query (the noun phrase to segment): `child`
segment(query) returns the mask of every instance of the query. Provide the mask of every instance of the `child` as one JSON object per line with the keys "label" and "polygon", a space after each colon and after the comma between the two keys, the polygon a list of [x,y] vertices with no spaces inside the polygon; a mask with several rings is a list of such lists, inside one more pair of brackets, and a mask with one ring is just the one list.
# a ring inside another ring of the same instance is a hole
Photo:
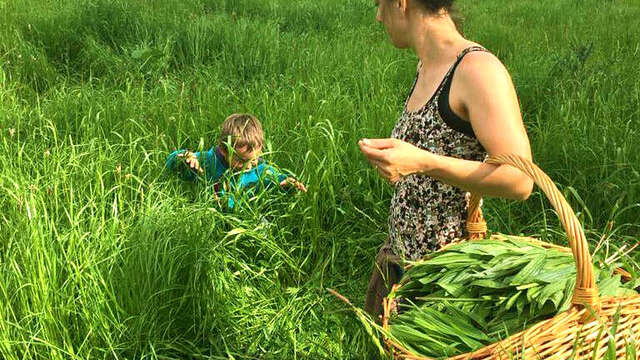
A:
{"label": "child", "polygon": [[224,121],[217,147],[204,152],[193,152],[186,150],[177,150],[170,154],[166,161],[166,168],[179,174],[184,180],[195,181],[201,175],[209,183],[213,183],[215,194],[219,196],[228,195],[228,207],[232,209],[235,205],[235,200],[232,193],[240,191],[247,191],[251,192],[277,185],[282,187],[293,186],[301,191],[306,192],[306,187],[300,182],[283,174],[272,166],[268,165],[259,157],[262,151],[264,137],[261,124],[255,116],[248,114],[233,114]]}

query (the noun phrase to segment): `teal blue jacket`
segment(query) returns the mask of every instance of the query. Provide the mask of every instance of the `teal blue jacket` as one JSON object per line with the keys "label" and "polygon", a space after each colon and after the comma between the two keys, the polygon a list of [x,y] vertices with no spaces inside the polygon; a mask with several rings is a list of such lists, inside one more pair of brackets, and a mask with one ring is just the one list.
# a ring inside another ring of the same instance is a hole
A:
{"label": "teal blue jacket", "polygon": [[252,196],[256,191],[260,191],[274,186],[279,187],[279,184],[287,178],[287,176],[261,159],[256,166],[247,171],[239,172],[229,171],[230,167],[218,146],[207,151],[193,153],[199,160],[200,165],[203,171],[202,176],[188,166],[178,155],[187,151],[183,149],[174,151],[167,157],[165,165],[166,169],[178,173],[181,178],[188,181],[196,181],[202,178],[209,184],[213,184],[214,190],[220,198],[227,198],[227,204],[230,209],[234,208],[236,204],[235,195],[240,194]]}

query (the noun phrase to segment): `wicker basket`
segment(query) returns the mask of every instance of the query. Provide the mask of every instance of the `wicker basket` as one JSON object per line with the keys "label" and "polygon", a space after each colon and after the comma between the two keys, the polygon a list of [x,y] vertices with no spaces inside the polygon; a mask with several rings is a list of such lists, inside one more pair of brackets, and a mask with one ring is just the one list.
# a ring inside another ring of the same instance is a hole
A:
{"label": "wicker basket", "polygon": [[[603,359],[607,351],[610,339],[607,330],[611,328],[615,313],[620,311],[615,339],[616,357],[624,360],[630,333],[635,334],[636,338],[640,335],[640,295],[599,298],[598,291],[594,278],[592,260],[582,227],[570,206],[549,177],[530,161],[515,155],[489,157],[488,163],[499,165],[506,164],[516,167],[531,177],[547,196],[555,209],[568,236],[570,248],[562,248],[573,253],[577,268],[577,279],[570,309],[552,318],[538,323],[526,330],[511,336],[501,341],[484,347],[476,351],[448,358],[453,360],[476,359]],[[485,237],[487,228],[480,209],[480,197],[474,194],[470,200],[467,226],[469,240],[479,240]],[[401,285],[395,285],[388,297],[383,300],[382,327],[389,331],[389,317],[394,310],[395,302],[391,300]],[[384,339],[392,354],[402,359],[420,360],[429,358],[414,355],[400,345],[389,339]],[[558,246],[541,242],[530,238],[523,239],[554,248]]]}

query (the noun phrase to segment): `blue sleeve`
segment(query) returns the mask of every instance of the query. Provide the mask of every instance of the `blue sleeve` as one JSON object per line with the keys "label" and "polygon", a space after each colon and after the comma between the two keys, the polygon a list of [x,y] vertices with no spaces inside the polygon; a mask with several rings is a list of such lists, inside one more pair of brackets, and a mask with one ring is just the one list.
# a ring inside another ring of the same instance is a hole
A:
{"label": "blue sleeve", "polygon": [[233,210],[235,206],[235,199],[233,195],[234,194],[228,194],[227,205],[229,210]]}
{"label": "blue sleeve", "polygon": [[252,197],[258,192],[271,188],[281,189],[280,183],[289,177],[274,166],[269,165],[265,162],[261,162],[254,168],[241,174],[237,174],[222,181],[229,187],[226,191],[222,186],[216,192],[219,197],[226,200],[227,208],[231,210],[243,204],[246,199]]}
{"label": "blue sleeve", "polygon": [[[195,181],[197,178],[197,173],[189,167],[180,159],[178,157],[179,154],[186,152],[186,150],[182,149],[181,150],[177,150],[168,155],[165,164],[165,168],[170,171],[178,174],[180,178],[190,181]],[[196,151],[195,155],[200,158],[200,153]]]}
{"label": "blue sleeve", "polygon": [[275,185],[279,186],[280,183],[289,177],[283,173],[275,167],[267,164],[263,173],[263,184],[266,188],[271,185],[275,182]]}
{"label": "blue sleeve", "polygon": [[269,188],[273,186],[280,186],[278,185],[288,177],[275,167],[263,162],[261,162],[254,168],[244,173],[240,176],[238,184],[240,188],[261,191],[262,189]]}
{"label": "blue sleeve", "polygon": [[214,185],[213,190],[216,194],[217,197],[223,201],[227,200],[226,201],[227,209],[229,210],[233,210],[235,206],[236,203],[235,198],[233,191],[227,191],[221,186],[218,190]]}

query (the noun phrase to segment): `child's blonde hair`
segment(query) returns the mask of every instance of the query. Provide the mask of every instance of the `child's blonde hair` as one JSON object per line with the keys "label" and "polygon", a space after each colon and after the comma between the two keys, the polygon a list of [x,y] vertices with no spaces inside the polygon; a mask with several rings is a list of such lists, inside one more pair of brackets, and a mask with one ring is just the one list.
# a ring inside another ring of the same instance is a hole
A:
{"label": "child's blonde hair", "polygon": [[254,115],[248,114],[233,114],[226,118],[222,125],[222,129],[218,143],[218,145],[225,149],[228,145],[234,149],[246,148],[248,152],[263,147],[264,137],[263,130],[259,121]]}

